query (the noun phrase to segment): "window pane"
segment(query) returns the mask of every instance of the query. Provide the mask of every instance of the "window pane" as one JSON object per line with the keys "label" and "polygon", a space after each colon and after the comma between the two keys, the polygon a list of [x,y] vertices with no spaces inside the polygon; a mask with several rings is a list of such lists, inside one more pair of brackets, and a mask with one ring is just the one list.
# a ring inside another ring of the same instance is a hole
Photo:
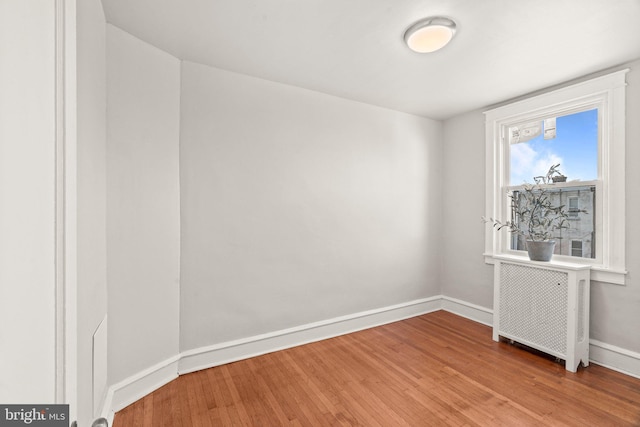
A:
{"label": "window pane", "polygon": [[568,213],[569,217],[577,217],[579,213],[579,197],[575,196],[569,196],[568,199]]}
{"label": "window pane", "polygon": [[[569,187],[548,189],[548,195],[552,204],[556,206],[563,205],[568,215],[567,222],[568,228],[556,230],[552,238],[556,241],[554,254],[590,258],[596,258],[596,235],[595,231],[596,217],[596,186],[575,186]],[[526,236],[513,235],[511,241],[511,250],[526,250]],[[519,191],[514,191],[513,197],[519,204],[520,196]],[[580,251],[572,245],[574,241],[581,241]],[[572,203],[578,205],[580,210],[571,211],[570,207]],[[519,218],[512,214],[512,221],[518,222]]]}
{"label": "window pane", "polygon": [[545,175],[551,165],[560,164],[560,171],[567,176],[567,181],[589,181],[598,179],[598,109],[593,109],[563,116],[550,117],[540,121],[525,123],[509,127],[508,132],[510,147],[510,185],[519,185],[525,182],[533,183],[533,176]]}
{"label": "window pane", "polygon": [[581,240],[572,240],[571,242],[571,246],[572,256],[582,257],[582,251],[583,245]]}

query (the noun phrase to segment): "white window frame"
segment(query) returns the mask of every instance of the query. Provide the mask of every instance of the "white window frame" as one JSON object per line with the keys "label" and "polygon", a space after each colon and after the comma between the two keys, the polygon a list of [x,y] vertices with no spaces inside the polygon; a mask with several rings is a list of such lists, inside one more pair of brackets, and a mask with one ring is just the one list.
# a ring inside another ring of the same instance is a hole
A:
{"label": "white window frame", "polygon": [[[486,196],[485,217],[503,221],[510,220],[507,186],[509,182],[509,142],[505,132],[512,124],[559,116],[591,108],[598,108],[598,115],[600,135],[598,151],[598,177],[596,181],[597,203],[596,221],[598,221],[596,259],[582,258],[554,255],[551,264],[566,262],[591,265],[591,280],[624,285],[626,273],[625,260],[625,98],[626,84],[625,77],[629,69],[625,69],[486,111]],[[498,230],[488,223],[485,234],[485,263],[494,264],[494,256],[507,256],[524,257],[521,251],[510,250],[510,236],[508,232]]]}

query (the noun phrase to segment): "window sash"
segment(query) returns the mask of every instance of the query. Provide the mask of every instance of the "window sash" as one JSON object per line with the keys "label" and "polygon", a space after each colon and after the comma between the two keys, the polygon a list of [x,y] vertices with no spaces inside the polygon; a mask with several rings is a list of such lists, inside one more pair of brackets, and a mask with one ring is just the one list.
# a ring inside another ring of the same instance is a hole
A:
{"label": "window sash", "polygon": [[[574,182],[558,183],[539,186],[549,191],[551,197],[556,193],[561,194],[557,197],[562,198],[562,193],[568,193],[576,191],[593,191],[593,197],[594,201],[593,205],[594,211],[591,213],[596,224],[598,223],[598,202],[597,190],[599,186],[597,181],[578,181]],[[594,223],[593,232],[589,232],[590,240],[596,244],[590,248],[588,260],[598,260],[598,256],[602,248],[600,242],[602,231],[598,231],[598,227]],[[572,262],[582,262],[581,259],[584,258],[584,251],[578,256],[573,255],[570,247],[566,247],[567,243],[556,243],[555,257],[561,257]],[[515,236],[508,236],[510,243],[506,248],[507,253],[514,254],[523,253],[526,249],[524,243],[526,239]],[[516,221],[511,210],[511,198],[517,192],[524,191],[524,185],[507,187],[507,191],[509,215],[509,221]],[[568,239],[575,240],[570,237],[576,231],[574,226],[573,230],[569,230],[558,232],[556,239]],[[569,221],[573,218],[578,218],[578,212],[575,212],[575,217],[569,216]],[[577,197],[569,196],[569,199],[573,198],[578,199]],[[570,252],[563,256],[562,252]]]}

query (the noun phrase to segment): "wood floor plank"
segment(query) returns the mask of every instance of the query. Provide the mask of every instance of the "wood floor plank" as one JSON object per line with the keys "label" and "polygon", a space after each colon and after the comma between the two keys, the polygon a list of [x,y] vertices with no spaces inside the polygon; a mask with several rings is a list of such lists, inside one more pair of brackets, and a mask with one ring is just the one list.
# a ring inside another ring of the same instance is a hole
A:
{"label": "wood floor plank", "polygon": [[114,427],[304,426],[581,426],[640,426],[640,380],[596,365],[570,373],[556,360],[516,345],[491,340],[491,328],[443,311],[439,311],[402,321],[181,376],[115,415]]}
{"label": "wood floor plank", "polygon": [[154,400],[155,394],[153,393],[144,397],[141,401],[142,405],[137,405],[142,408],[143,415],[141,420],[136,419],[135,421],[139,423],[142,427],[152,427],[154,403],[153,404]]}

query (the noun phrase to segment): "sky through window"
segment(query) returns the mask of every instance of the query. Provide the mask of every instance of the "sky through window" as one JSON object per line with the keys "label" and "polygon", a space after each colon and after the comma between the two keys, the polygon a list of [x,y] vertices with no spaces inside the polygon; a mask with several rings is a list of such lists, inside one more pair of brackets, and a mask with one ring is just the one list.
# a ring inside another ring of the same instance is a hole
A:
{"label": "sky through window", "polygon": [[532,182],[534,176],[545,175],[551,165],[560,164],[560,171],[567,176],[567,181],[588,181],[598,179],[598,109],[593,109],[556,118],[556,133],[555,138],[545,140],[542,122],[540,120],[540,134],[525,142],[511,143],[510,148],[510,185],[519,185],[525,182]]}

